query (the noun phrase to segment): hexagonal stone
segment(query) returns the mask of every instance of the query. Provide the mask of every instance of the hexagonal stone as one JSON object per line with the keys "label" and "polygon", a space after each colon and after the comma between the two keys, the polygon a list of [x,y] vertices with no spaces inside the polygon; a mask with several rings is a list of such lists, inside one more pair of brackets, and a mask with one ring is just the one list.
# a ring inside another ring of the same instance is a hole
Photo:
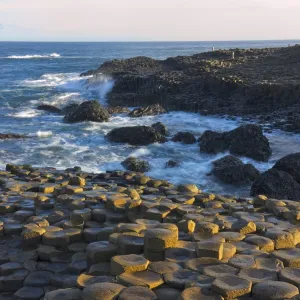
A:
{"label": "hexagonal stone", "polygon": [[254,269],[249,269],[241,270],[238,275],[239,275],[239,277],[249,280],[254,284],[265,281],[269,280],[273,280],[274,281],[278,280],[278,276],[276,271],[274,271],[266,269],[260,269],[252,268]]}
{"label": "hexagonal stone", "polygon": [[148,267],[148,271],[149,270],[162,275],[166,273],[173,272],[182,269],[181,266],[175,263],[167,261],[160,261],[156,262],[151,262]]}
{"label": "hexagonal stone", "polygon": [[108,275],[110,274],[110,270],[111,264],[108,262],[101,262],[103,263],[94,264],[90,266],[90,268],[88,272],[89,275],[98,276],[104,275]]}
{"label": "hexagonal stone", "polygon": [[26,278],[23,285],[27,286],[36,287],[41,287],[45,286],[50,285],[51,279],[53,276],[53,274],[49,272],[45,271],[37,271],[30,273]]}
{"label": "hexagonal stone", "polygon": [[299,292],[298,288],[293,285],[289,283],[277,281],[266,281],[255,284],[252,291],[253,299],[258,300],[276,300],[289,299],[299,294]]}
{"label": "hexagonal stone", "polygon": [[179,300],[223,300],[224,298],[218,294],[209,289],[205,288],[195,287],[189,287],[191,288],[186,288],[181,294],[178,299]]}
{"label": "hexagonal stone", "polygon": [[299,286],[300,284],[300,269],[298,268],[285,268],[280,272],[279,277],[281,281],[283,281],[288,282],[296,286]]}
{"label": "hexagonal stone", "polygon": [[255,259],[256,263],[256,267],[259,269],[265,269],[278,272],[285,267],[282,261],[273,257],[268,258],[260,257],[259,257]]}
{"label": "hexagonal stone", "polygon": [[87,256],[89,261],[93,263],[108,262],[111,258],[117,254],[118,247],[117,246],[106,241],[101,241],[99,242],[94,242],[89,244],[86,249]]}
{"label": "hexagonal stone", "polygon": [[205,241],[201,241],[196,244],[196,253],[198,257],[210,257],[215,258],[220,260],[224,257],[223,256],[224,243],[216,241],[212,241],[208,240],[207,241],[203,240]]}
{"label": "hexagonal stone", "polygon": [[227,299],[234,299],[243,296],[249,295],[251,291],[252,285],[251,281],[239,277],[234,275],[224,275],[226,276],[221,276],[216,279],[212,284],[212,289],[223,296]]}
{"label": "hexagonal stone", "polygon": [[228,261],[228,264],[236,268],[243,269],[248,269],[253,268],[257,265],[256,264],[255,260],[253,256],[245,255],[236,255]]}
{"label": "hexagonal stone", "polygon": [[144,237],[144,247],[148,250],[152,252],[163,252],[166,248],[170,248],[175,247],[178,240],[178,237],[176,233],[170,230],[166,229],[152,229],[146,231]]}
{"label": "hexagonal stone", "polygon": [[16,271],[20,269],[23,269],[23,265],[21,263],[17,262],[7,262],[9,263],[5,263],[1,265],[0,266],[0,272],[2,276],[6,276],[11,274]]}
{"label": "hexagonal stone", "polygon": [[51,285],[57,288],[73,288],[77,286],[77,281],[78,275],[65,274],[61,273],[56,273],[55,276],[52,277],[51,281]]}
{"label": "hexagonal stone", "polygon": [[228,261],[231,258],[236,254],[236,248],[233,244],[229,243],[224,243],[223,248],[223,256],[222,260],[224,261]]}
{"label": "hexagonal stone", "polygon": [[240,233],[245,235],[248,234],[256,232],[256,225],[255,223],[250,221],[251,222],[241,219],[233,223],[232,227],[231,227],[233,231],[236,231]]}
{"label": "hexagonal stone", "polygon": [[215,265],[204,267],[203,272],[205,275],[210,276],[216,278],[226,275],[236,275],[239,271],[238,269],[230,266],[226,264],[221,264],[219,265]]}
{"label": "hexagonal stone", "polygon": [[209,222],[197,222],[196,224],[195,233],[200,232],[212,234],[217,234],[219,231],[219,226],[216,224]]}
{"label": "hexagonal stone", "polygon": [[292,248],[295,246],[294,242],[294,238],[292,234],[288,232],[281,231],[275,230],[269,229],[271,230],[266,231],[265,234],[266,237],[269,238],[274,241],[275,249],[279,250],[280,249],[287,249]]}
{"label": "hexagonal stone", "polygon": [[131,272],[144,271],[148,268],[149,261],[142,256],[140,255],[130,254],[132,255],[126,255],[116,256],[112,257],[111,262],[111,274],[115,276],[119,275],[125,272]]}
{"label": "hexagonal stone", "polygon": [[47,231],[47,232],[43,234],[42,240],[45,245],[51,246],[55,247],[59,249],[67,249],[68,245],[70,242],[70,238],[63,230],[61,231]]}
{"label": "hexagonal stone", "polygon": [[203,273],[204,267],[214,265],[219,265],[224,263],[222,261],[215,258],[207,257],[199,257],[201,258],[196,258],[188,260],[184,263],[185,268],[202,273]]}
{"label": "hexagonal stone", "polygon": [[195,258],[196,256],[196,252],[189,249],[181,248],[170,248],[165,251],[165,260],[176,263],[182,263],[186,261],[188,259]]}
{"label": "hexagonal stone", "polygon": [[109,282],[113,282],[114,278],[115,277],[109,276],[94,276],[83,273],[77,277],[77,287],[81,288],[81,289],[93,284],[98,283]]}
{"label": "hexagonal stone", "polygon": [[141,254],[143,251],[144,241],[144,237],[137,236],[125,234],[120,234],[117,239],[118,249],[118,254],[126,255],[127,254]]}
{"label": "hexagonal stone", "polygon": [[81,296],[83,300],[92,300],[90,299],[97,300],[109,300],[116,299],[120,293],[125,287],[119,284],[111,283],[97,283],[90,285],[84,289]]}
{"label": "hexagonal stone", "polygon": [[180,290],[172,288],[168,288],[164,286],[162,288],[158,288],[154,290],[155,293],[158,298],[158,300],[173,300],[178,299],[178,298],[180,295]]}
{"label": "hexagonal stone", "polygon": [[245,242],[258,246],[260,250],[268,252],[270,252],[274,250],[275,244],[274,246],[274,241],[269,238],[261,236],[255,235],[250,235],[245,238]]}
{"label": "hexagonal stone", "polygon": [[188,282],[192,282],[197,281],[197,277],[200,275],[198,273],[190,270],[185,269],[181,269],[183,270],[180,270],[163,274],[163,277],[166,284],[172,288],[183,289]]}
{"label": "hexagonal stone", "polygon": [[14,292],[23,287],[23,284],[24,280],[28,274],[29,273],[28,270],[22,269],[21,269],[14,272],[7,276],[4,276],[0,277],[0,282],[1,292]]}
{"label": "hexagonal stone", "polygon": [[300,266],[300,249],[298,248],[294,248],[296,249],[288,249],[280,250],[272,252],[272,256],[276,258],[277,258],[283,262],[285,267],[299,268]]}
{"label": "hexagonal stone", "polygon": [[122,291],[118,298],[118,300],[154,300],[158,299],[153,291],[152,292],[149,288],[140,286],[134,286],[126,288]]}
{"label": "hexagonal stone", "polygon": [[243,240],[244,240],[245,236],[244,234],[236,232],[232,232],[226,231],[228,232],[219,232],[219,234],[218,235],[224,238],[225,238],[226,242],[237,242]]}
{"label": "hexagonal stone", "polygon": [[20,289],[14,294],[17,298],[17,299],[32,300],[37,300],[41,299],[44,295],[44,289],[39,287],[29,287],[25,286],[27,287],[23,287]]}
{"label": "hexagonal stone", "polygon": [[81,300],[81,292],[79,289],[73,288],[67,288],[65,289],[59,289],[52,291],[47,292],[44,297],[44,300],[55,300],[59,299],[68,300]]}
{"label": "hexagonal stone", "polygon": [[162,278],[159,274],[149,271],[143,271],[139,272],[136,272],[124,273],[116,277],[121,284],[123,284],[127,286],[140,286],[149,287],[147,288],[153,289],[163,284],[163,282]]}

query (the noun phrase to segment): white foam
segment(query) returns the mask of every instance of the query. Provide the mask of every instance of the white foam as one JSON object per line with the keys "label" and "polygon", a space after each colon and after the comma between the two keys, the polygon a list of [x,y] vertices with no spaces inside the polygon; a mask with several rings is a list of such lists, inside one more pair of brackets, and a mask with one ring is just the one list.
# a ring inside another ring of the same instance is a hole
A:
{"label": "white foam", "polygon": [[13,59],[32,59],[49,58],[59,58],[61,57],[60,54],[54,53],[50,53],[52,54],[44,54],[46,55],[37,54],[29,55],[31,54],[23,55],[15,55],[9,56],[6,58]]}
{"label": "white foam", "polygon": [[6,116],[9,116],[17,118],[30,118],[40,115],[40,112],[37,111],[33,109],[26,109],[28,110],[21,111],[13,114],[9,114]]}
{"label": "white foam", "polygon": [[38,131],[35,133],[33,133],[28,136],[35,137],[33,136],[42,137],[48,137],[53,135],[52,131]]}

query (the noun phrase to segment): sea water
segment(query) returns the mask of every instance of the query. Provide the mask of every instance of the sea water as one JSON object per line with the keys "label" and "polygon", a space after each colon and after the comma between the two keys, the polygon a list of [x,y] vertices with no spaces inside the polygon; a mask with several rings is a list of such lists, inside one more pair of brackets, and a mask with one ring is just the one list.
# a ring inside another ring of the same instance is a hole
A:
{"label": "sea water", "polygon": [[[29,164],[36,166],[53,166],[61,169],[78,165],[84,170],[90,172],[101,172],[106,170],[123,169],[121,162],[129,156],[134,156],[149,161],[152,167],[148,175],[158,178],[169,180],[175,184],[184,183],[196,183],[204,190],[219,193],[228,193],[236,195],[249,195],[249,186],[237,186],[225,185],[209,175],[213,161],[227,154],[210,155],[201,153],[197,144],[187,145],[171,142],[139,147],[111,143],[106,140],[105,135],[114,128],[123,126],[148,125],[160,121],[167,125],[172,136],[179,131],[189,131],[198,138],[206,130],[227,131],[235,128],[244,122],[240,120],[231,120],[184,112],[172,112],[163,115],[138,118],[130,118],[124,114],[112,116],[109,122],[101,123],[88,122],[73,124],[63,123],[63,116],[51,114],[35,109],[38,105],[45,103],[62,108],[70,103],[96,99],[105,105],[107,92],[113,87],[112,78],[103,77],[95,83],[88,77],[79,77],[80,73],[97,67],[104,62],[111,59],[120,59],[143,55],[159,59],[180,55],[189,55],[210,50],[213,46],[217,49],[285,46],[297,43],[297,41],[253,41],[251,42],[211,42],[125,43],[18,43],[0,42],[0,133],[16,133],[30,135],[31,139],[19,140],[0,140],[0,167],[4,168],[6,163]],[[241,156],[242,161],[253,164],[262,172],[273,166],[276,160],[290,153],[300,151],[300,136],[276,130],[266,134],[270,141],[273,153],[268,163],[260,163]],[[179,161],[179,166],[175,168],[164,168],[169,159]]]}

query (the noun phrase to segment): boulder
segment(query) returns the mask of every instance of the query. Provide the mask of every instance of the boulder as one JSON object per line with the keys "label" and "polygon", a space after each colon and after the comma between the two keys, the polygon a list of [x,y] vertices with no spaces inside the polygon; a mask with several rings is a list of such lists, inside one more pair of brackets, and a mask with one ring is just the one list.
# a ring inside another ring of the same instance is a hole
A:
{"label": "boulder", "polygon": [[179,162],[174,160],[170,160],[167,162],[166,163],[165,167],[168,168],[173,168],[179,166]]}
{"label": "boulder", "polygon": [[166,110],[159,104],[155,104],[144,107],[138,108],[137,108],[131,111],[129,114],[130,117],[138,117],[156,115],[166,113]]}
{"label": "boulder", "polygon": [[193,134],[192,134],[188,132],[178,132],[172,139],[173,142],[180,142],[186,144],[194,144],[196,141],[196,139]]}
{"label": "boulder", "polygon": [[58,108],[52,105],[44,104],[40,105],[36,107],[37,110],[41,110],[51,113],[56,113],[60,114],[62,112],[61,109]]}
{"label": "boulder", "polygon": [[296,154],[291,154],[284,157],[277,161],[273,168],[282,171],[289,173],[294,179],[296,181],[299,183],[300,183],[300,153],[294,153]]}
{"label": "boulder", "polygon": [[226,156],[213,162],[213,167],[212,174],[222,181],[229,184],[240,184],[245,183],[252,182],[257,179],[259,175],[259,171],[251,164],[244,164],[239,158],[229,155]]}
{"label": "boulder", "polygon": [[78,103],[71,103],[69,104],[63,108],[62,109],[62,113],[65,115],[73,112],[81,105]]}
{"label": "boulder", "polygon": [[28,136],[18,134],[14,134],[8,133],[6,134],[0,133],[0,140],[9,139],[21,139],[28,138]]}
{"label": "boulder", "polygon": [[131,127],[123,127],[114,129],[107,134],[108,141],[109,140],[113,142],[126,143],[133,145],[146,145],[151,144],[157,142],[162,143],[166,142],[166,138],[164,137],[153,128],[152,127],[144,126],[135,126]]}
{"label": "boulder", "polygon": [[116,106],[112,106],[107,108],[109,114],[117,114],[126,113],[130,113],[130,109],[128,107]]}
{"label": "boulder", "polygon": [[156,130],[156,131],[162,135],[166,136],[167,134],[168,136],[168,129],[166,125],[161,122],[158,122],[153,124],[150,126]]}
{"label": "boulder", "polygon": [[231,131],[222,133],[218,133],[213,131],[205,131],[199,140],[200,144],[200,151],[208,153],[215,153],[214,154],[228,150],[232,154],[240,155],[252,158],[259,161],[267,161],[271,154],[271,149],[267,138],[263,134],[262,129],[259,125],[250,124],[239,127]]}
{"label": "boulder", "polygon": [[109,114],[107,110],[101,106],[99,102],[95,100],[91,101],[88,101],[84,102],[76,109],[72,112],[68,113],[64,118],[64,121],[68,123],[82,122],[86,121],[101,122],[105,122],[109,120]]}
{"label": "boulder", "polygon": [[138,159],[134,157],[130,157],[126,159],[121,163],[125,169],[136,172],[146,172],[150,170],[151,168],[150,164],[148,162],[141,160]]}
{"label": "boulder", "polygon": [[253,184],[251,188],[251,195],[258,195],[262,194],[272,198],[279,199],[300,200],[300,185],[294,180],[292,176],[285,172],[273,168],[261,174],[258,178]]}

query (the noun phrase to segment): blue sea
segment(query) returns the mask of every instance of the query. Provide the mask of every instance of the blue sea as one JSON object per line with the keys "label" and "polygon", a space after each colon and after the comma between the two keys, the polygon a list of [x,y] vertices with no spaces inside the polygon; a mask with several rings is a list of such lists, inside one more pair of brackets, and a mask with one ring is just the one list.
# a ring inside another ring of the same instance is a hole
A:
{"label": "blue sea", "polygon": [[[191,131],[197,138],[207,129],[222,131],[230,130],[238,126],[243,121],[203,116],[194,113],[180,112],[171,112],[164,115],[131,119],[123,114],[112,117],[109,122],[103,123],[90,122],[75,124],[64,124],[62,116],[54,115],[35,109],[37,105],[45,103],[61,107],[73,102],[81,102],[88,99],[95,99],[106,105],[106,93],[113,87],[113,81],[109,78],[105,78],[100,82],[92,82],[89,78],[79,77],[80,73],[97,67],[107,60],[128,58],[136,56],[147,56],[159,59],[164,59],[171,56],[188,55],[211,50],[212,46],[216,49],[276,47],[294,45],[300,41],[248,41],[243,42],[157,42],[135,43],[51,43],[0,42],[0,133],[17,133],[29,135],[33,137],[25,140],[0,140],[0,167],[4,168],[6,163],[27,164],[35,166],[53,166],[61,169],[73,166],[81,166],[84,171],[95,172],[117,169],[122,169],[121,161],[131,155],[150,161],[152,169],[148,174],[154,177],[169,180],[174,183],[196,183],[204,190],[220,193],[229,193],[239,195],[248,195],[249,186],[235,187],[224,185],[207,175],[211,169],[211,162],[226,154],[213,155],[201,154],[198,145],[183,145],[171,142],[140,147],[109,143],[105,138],[105,134],[116,127],[140,124],[149,125],[158,121],[164,122],[169,128],[171,135],[179,131]],[[271,167],[278,158],[298,150],[300,146],[300,136],[277,131],[268,134],[274,154],[268,163],[259,163],[243,157],[243,162],[251,162],[262,171]],[[165,169],[165,163],[170,159],[178,160],[181,164],[173,169]]]}

